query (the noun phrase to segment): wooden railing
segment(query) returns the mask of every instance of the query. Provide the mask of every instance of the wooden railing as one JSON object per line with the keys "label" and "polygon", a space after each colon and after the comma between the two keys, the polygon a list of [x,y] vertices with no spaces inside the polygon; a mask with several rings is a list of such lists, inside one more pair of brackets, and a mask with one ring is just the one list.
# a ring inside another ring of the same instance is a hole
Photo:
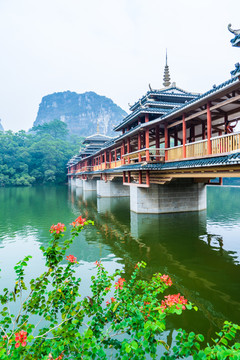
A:
{"label": "wooden railing", "polygon": [[207,154],[207,140],[203,140],[201,141],[197,141],[193,143],[186,144],[186,158],[200,157],[208,155]]}
{"label": "wooden railing", "polygon": [[[183,160],[183,145],[174,147],[165,149],[161,148],[147,148],[136,151],[123,155],[123,159],[115,161],[105,163],[105,162],[99,165],[83,167],[80,171],[79,168],[76,172],[89,171],[96,171],[115,168],[127,163],[129,158],[129,162],[146,161],[147,156],[147,152],[149,152],[149,161],[165,161],[165,153],[167,153],[167,160],[172,161]],[[211,138],[212,154],[208,154],[207,140],[203,140],[192,143],[186,144],[186,159],[191,158],[199,158],[207,156],[233,152],[239,150],[240,152],[240,132],[225,135]],[[74,171],[69,171],[68,174],[75,173]]]}
{"label": "wooden railing", "polygon": [[149,153],[150,161],[154,161],[155,160],[159,161],[163,161],[165,156],[165,149],[161,148],[144,148],[130,153],[124,154],[123,157],[124,159],[137,160],[139,159],[139,156],[141,156],[141,159],[146,159],[147,153],[148,151]]}
{"label": "wooden railing", "polygon": [[[240,150],[240,132],[236,133],[228,134],[221,136],[211,138],[212,154],[208,154],[207,144],[207,140],[203,140],[192,143],[186,144],[186,158],[199,158],[204,157],[209,155],[209,156],[217,154],[229,153],[235,151]],[[168,161],[172,161],[179,160],[183,159],[183,146],[182,145],[166,149],[167,153]]]}
{"label": "wooden railing", "polygon": [[240,149],[240,132],[236,133],[234,133],[216,137],[211,139],[212,145],[212,154],[228,153],[229,152],[235,151]]}
{"label": "wooden railing", "polygon": [[178,146],[171,148],[165,149],[167,150],[167,154],[168,160],[173,161],[175,160],[179,160],[183,158],[183,146],[181,145],[179,146]]}

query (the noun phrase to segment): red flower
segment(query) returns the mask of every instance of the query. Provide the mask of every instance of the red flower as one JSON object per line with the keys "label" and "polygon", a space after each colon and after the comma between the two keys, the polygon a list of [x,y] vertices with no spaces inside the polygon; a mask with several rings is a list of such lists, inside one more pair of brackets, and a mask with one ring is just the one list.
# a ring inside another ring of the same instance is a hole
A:
{"label": "red flower", "polygon": [[123,289],[123,284],[126,280],[124,278],[120,278],[119,277],[118,282],[115,283],[115,288],[117,289],[121,289],[119,290]]}
{"label": "red flower", "polygon": [[135,269],[139,269],[140,267],[140,263],[139,262],[135,265]]}
{"label": "red flower", "polygon": [[[118,301],[113,297],[111,297],[111,303],[115,302]],[[109,305],[110,303],[109,301],[106,301],[106,304]]]}
{"label": "red flower", "polygon": [[52,233],[56,232],[58,235],[60,232],[64,232],[65,230],[65,225],[61,223],[59,223],[56,225],[53,224],[50,229],[51,234]]}
{"label": "red flower", "polygon": [[80,216],[76,219],[75,220],[75,221],[70,224],[74,227],[83,226],[84,226],[85,222],[86,222],[86,218],[82,218],[82,216]]}
{"label": "red flower", "polygon": [[72,255],[70,255],[66,257],[67,260],[72,263],[77,263],[77,258]]}
{"label": "red flower", "polygon": [[163,274],[160,278],[166,285],[171,286],[172,285],[172,281],[170,277],[169,276],[164,274],[164,276]]}
{"label": "red flower", "polygon": [[[186,309],[185,304],[187,304],[188,300],[183,297],[185,296],[180,296],[180,293],[177,294],[165,296],[165,300],[162,300],[161,305],[162,312],[168,307],[172,307],[170,306],[181,304],[182,306],[182,310],[184,310]],[[177,306],[176,306],[177,309],[181,308]]]}
{"label": "red flower", "polygon": [[94,266],[95,264],[98,268],[101,264],[101,262],[100,261],[95,261]]}
{"label": "red flower", "polygon": [[106,287],[105,290],[105,291],[109,291],[110,289],[110,287]]}
{"label": "red flower", "polygon": [[27,344],[25,340],[27,339],[27,332],[26,332],[22,330],[20,332],[15,334],[15,342],[16,340],[15,348],[18,348],[20,345],[21,343],[22,347],[25,347]]}

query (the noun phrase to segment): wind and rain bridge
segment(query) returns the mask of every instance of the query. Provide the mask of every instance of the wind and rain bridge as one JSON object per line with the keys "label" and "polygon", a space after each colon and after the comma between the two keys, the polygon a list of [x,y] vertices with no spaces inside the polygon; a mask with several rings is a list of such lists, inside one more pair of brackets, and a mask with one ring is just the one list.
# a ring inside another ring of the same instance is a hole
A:
{"label": "wind and rain bridge", "polygon": [[[149,84],[149,91],[130,108],[131,113],[115,128],[119,135],[113,139],[98,133],[85,139],[85,148],[68,162],[68,170],[69,184],[76,186],[83,187],[83,191],[89,191],[96,190],[99,197],[107,197],[130,196],[130,209],[138,213],[170,213],[188,211],[197,211],[206,209],[206,186],[213,179],[219,178],[220,185],[223,177],[240,177],[240,132],[237,125],[240,118],[240,64],[235,64],[235,69],[231,73],[231,78],[218,86],[214,85],[210,90],[203,94],[197,94],[183,90],[170,81],[169,69],[166,61],[163,86],[161,90],[152,89]],[[240,34],[235,34],[233,46],[240,46]]]}

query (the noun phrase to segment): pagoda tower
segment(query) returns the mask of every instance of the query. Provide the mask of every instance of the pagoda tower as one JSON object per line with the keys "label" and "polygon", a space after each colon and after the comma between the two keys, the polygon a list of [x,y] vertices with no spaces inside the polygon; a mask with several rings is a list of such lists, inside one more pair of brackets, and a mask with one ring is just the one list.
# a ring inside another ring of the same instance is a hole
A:
{"label": "pagoda tower", "polygon": [[164,70],[163,83],[164,87],[167,87],[171,85],[170,78],[169,67],[167,63],[167,50],[166,53],[166,64]]}

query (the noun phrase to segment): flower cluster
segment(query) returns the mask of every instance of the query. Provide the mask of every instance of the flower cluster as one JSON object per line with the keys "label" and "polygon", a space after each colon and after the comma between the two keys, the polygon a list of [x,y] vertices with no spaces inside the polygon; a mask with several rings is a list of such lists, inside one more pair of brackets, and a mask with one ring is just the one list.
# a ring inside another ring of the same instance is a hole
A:
{"label": "flower cluster", "polygon": [[172,281],[170,277],[169,276],[164,274],[164,276],[163,274],[160,278],[167,286],[171,286],[172,285]]}
{"label": "flower cluster", "polygon": [[122,290],[123,289],[123,285],[126,280],[124,278],[120,278],[119,277],[118,282],[115,283],[115,288],[118,289]]}
{"label": "flower cluster", "polygon": [[97,267],[101,266],[101,262],[99,261],[95,261],[94,265],[98,266]]}
{"label": "flower cluster", "polygon": [[[160,309],[161,307],[161,309],[163,313],[166,308],[167,310],[167,307],[172,307],[170,306],[181,304],[182,306],[181,305],[182,310],[185,310],[186,308],[184,304],[187,304],[188,300],[183,297],[185,296],[180,296],[180,293],[177,294],[165,296],[165,300],[162,300]],[[180,309],[180,307],[176,306],[177,309]]]}
{"label": "flower cluster", "polygon": [[74,219],[76,220],[69,225],[72,225],[73,227],[84,226],[85,222],[86,222],[86,218],[82,218],[82,216],[80,216],[76,219]]}
{"label": "flower cluster", "polygon": [[[118,301],[113,297],[111,297],[111,303],[115,302]],[[106,301],[106,304],[109,305],[110,303],[109,301]]]}
{"label": "flower cluster", "polygon": [[67,260],[72,263],[77,263],[77,258],[72,255],[70,255],[66,257]]}
{"label": "flower cluster", "polygon": [[59,223],[56,225],[53,224],[50,229],[50,233],[52,233],[56,232],[56,234],[60,234],[58,233],[66,231],[65,230],[65,225],[61,223]]}
{"label": "flower cluster", "polygon": [[15,348],[18,348],[20,345],[21,343],[22,347],[24,347],[28,344],[26,342],[27,336],[27,332],[26,332],[22,330],[20,332],[15,334],[15,342],[16,340]]}

